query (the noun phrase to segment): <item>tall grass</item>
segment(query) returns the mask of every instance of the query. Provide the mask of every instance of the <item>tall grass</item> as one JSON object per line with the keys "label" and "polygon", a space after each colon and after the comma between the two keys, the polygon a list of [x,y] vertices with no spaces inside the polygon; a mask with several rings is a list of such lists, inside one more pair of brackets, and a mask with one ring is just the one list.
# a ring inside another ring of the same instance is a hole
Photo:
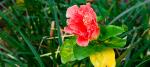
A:
{"label": "tall grass", "polygon": [[[86,0],[32,0],[2,0],[4,1],[0,1],[0,66],[3,67],[19,67],[17,66],[24,67],[55,67],[78,66],[91,67],[92,65],[88,58],[78,61],[76,61],[64,64],[61,63],[59,52],[59,48],[62,44],[63,46],[62,30],[65,25],[66,27],[66,18],[65,16],[67,8],[75,4],[79,5],[84,4],[88,1],[90,1],[92,5],[92,6],[96,13],[98,18],[98,23],[102,25],[105,24],[107,25],[110,24],[121,26],[125,28],[126,32],[120,35],[120,37],[125,38],[127,38],[127,42],[125,47],[123,48],[117,49],[115,50],[116,54],[117,67],[132,67],[136,66],[139,67],[148,65],[150,62],[150,53],[149,55],[150,49],[150,29],[149,31],[150,25],[150,0]],[[55,28],[51,30],[51,24],[54,20],[55,24]],[[49,33],[53,32],[52,36]],[[50,37],[54,37],[52,40]]]}

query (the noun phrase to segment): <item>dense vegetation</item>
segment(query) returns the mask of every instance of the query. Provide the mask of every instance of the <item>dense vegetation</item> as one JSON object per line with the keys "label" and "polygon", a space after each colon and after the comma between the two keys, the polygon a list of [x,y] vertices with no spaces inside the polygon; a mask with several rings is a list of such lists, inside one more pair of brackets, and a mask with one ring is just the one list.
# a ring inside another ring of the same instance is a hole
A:
{"label": "dense vegetation", "polygon": [[[62,64],[60,57],[59,50],[60,46],[63,45],[63,40],[65,39],[62,37],[65,33],[63,31],[64,26],[66,26],[66,12],[67,8],[75,4],[80,5],[85,4],[90,1],[92,7],[95,11],[97,15],[97,20],[99,25],[114,25],[122,27],[125,29],[125,32],[120,35],[119,36],[119,37],[128,39],[127,40],[126,44],[123,48],[115,49],[116,58],[117,66],[120,67],[135,67],[135,66],[139,67],[143,66],[144,67],[148,65],[149,65],[150,61],[150,0],[2,0],[4,1],[0,1],[0,66],[3,67],[37,67],[68,67],[72,66],[87,67],[91,67],[93,66],[90,61],[88,57],[82,60],[78,60],[66,63],[67,64]],[[70,36],[68,36],[64,38],[67,38]]]}

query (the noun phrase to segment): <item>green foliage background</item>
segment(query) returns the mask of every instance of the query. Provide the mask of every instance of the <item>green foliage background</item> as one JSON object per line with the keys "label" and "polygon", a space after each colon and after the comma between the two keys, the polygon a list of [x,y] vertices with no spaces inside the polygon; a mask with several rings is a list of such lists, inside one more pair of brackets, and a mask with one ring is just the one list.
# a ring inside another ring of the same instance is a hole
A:
{"label": "green foliage background", "polygon": [[[85,67],[91,67],[93,66],[90,61],[88,57],[82,60],[78,60],[64,64],[62,64],[60,57],[60,56],[57,49],[63,44],[61,36],[60,28],[62,28],[67,25],[66,24],[66,18],[65,16],[67,8],[75,4],[79,5],[84,4],[86,4],[87,0],[24,0],[24,3],[18,3],[15,1],[20,1],[18,0],[4,0],[0,2],[0,56],[0,66],[3,67],[18,67],[16,66],[25,67],[70,67],[74,66]],[[118,36],[119,37],[128,39],[126,44],[123,48],[115,49],[117,65],[117,67],[139,67],[143,66],[143,67],[147,66],[150,62],[150,29],[149,31],[150,25],[150,0],[91,0],[92,6],[95,11],[97,15],[97,18],[99,25],[108,25],[110,24],[119,26],[125,28],[125,32]],[[56,36],[59,38],[49,39],[50,35],[50,31],[52,21],[55,21],[56,26],[55,24],[54,36]]]}

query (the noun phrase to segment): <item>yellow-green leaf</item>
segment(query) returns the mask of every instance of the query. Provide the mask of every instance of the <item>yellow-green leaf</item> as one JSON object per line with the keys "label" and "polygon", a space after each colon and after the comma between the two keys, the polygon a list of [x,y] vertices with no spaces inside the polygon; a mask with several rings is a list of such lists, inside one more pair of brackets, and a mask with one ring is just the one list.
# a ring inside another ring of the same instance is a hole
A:
{"label": "yellow-green leaf", "polygon": [[115,57],[115,53],[113,49],[111,48],[106,48],[101,51],[94,54],[90,56],[90,59],[91,61],[94,66],[95,67],[115,67],[116,65]]}
{"label": "yellow-green leaf", "polygon": [[74,39],[69,39],[71,40],[65,40],[64,44],[62,45],[60,51],[61,59],[62,63],[67,63],[67,62],[76,60],[74,56],[73,49],[74,45],[76,45],[76,41],[75,43]]}
{"label": "yellow-green leaf", "polygon": [[23,4],[24,2],[24,0],[16,0],[16,3],[19,4]]}

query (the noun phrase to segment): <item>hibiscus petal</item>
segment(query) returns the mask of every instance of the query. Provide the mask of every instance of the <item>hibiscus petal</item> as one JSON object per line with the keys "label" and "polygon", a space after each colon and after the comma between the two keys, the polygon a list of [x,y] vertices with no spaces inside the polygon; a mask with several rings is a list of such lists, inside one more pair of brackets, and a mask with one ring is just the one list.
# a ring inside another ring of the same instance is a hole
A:
{"label": "hibiscus petal", "polygon": [[86,13],[83,17],[83,21],[84,25],[88,27],[94,25],[94,27],[97,23],[96,22],[96,18],[94,18],[92,14],[88,12],[86,12]]}
{"label": "hibiscus petal", "polygon": [[75,5],[73,6],[68,8],[66,13],[66,17],[69,18],[73,16],[74,16],[74,14],[78,12],[79,9],[77,5]]}
{"label": "hibiscus petal", "polygon": [[83,18],[80,14],[77,13],[76,12],[73,16],[68,19],[67,18],[67,22],[68,26],[70,24],[75,24],[84,23],[82,22]]}
{"label": "hibiscus petal", "polygon": [[81,5],[79,9],[80,12],[79,13],[84,16],[84,14],[85,16],[87,12],[90,13],[91,13],[92,17],[95,18],[96,18],[96,14],[92,8],[91,9],[90,3],[85,4],[87,5]]}
{"label": "hibiscus petal", "polygon": [[85,35],[87,31],[87,29],[83,22],[82,23],[82,19],[81,15],[77,15],[79,14],[75,15],[75,16],[68,19],[67,18],[67,23],[68,27],[69,27],[74,31],[72,32],[80,36]]}
{"label": "hibiscus petal", "polygon": [[84,38],[80,36],[78,36],[77,40],[77,44],[81,46],[88,46],[89,40]]}
{"label": "hibiscus petal", "polygon": [[72,34],[73,32],[73,30],[68,26],[69,27],[65,27],[64,30],[67,34],[68,33]]}
{"label": "hibiscus petal", "polygon": [[94,40],[98,38],[100,30],[98,27],[97,29],[95,29],[94,33],[93,31],[91,38],[92,36],[91,40]]}

